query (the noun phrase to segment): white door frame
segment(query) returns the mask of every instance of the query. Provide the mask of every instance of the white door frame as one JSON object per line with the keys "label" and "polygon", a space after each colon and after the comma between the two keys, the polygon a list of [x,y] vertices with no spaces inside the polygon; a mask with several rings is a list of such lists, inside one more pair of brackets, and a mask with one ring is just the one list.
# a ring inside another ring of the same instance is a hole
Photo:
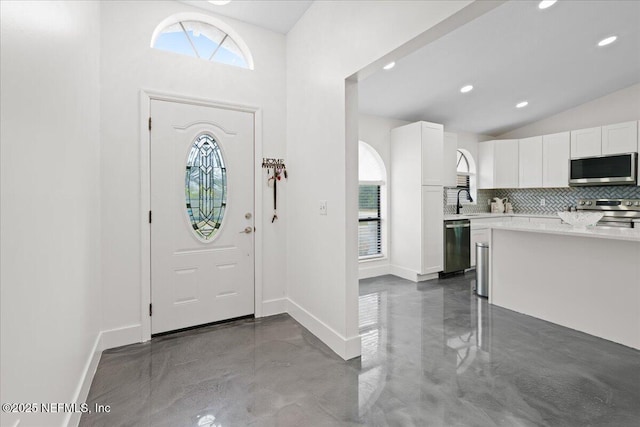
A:
{"label": "white door frame", "polygon": [[262,181],[262,109],[258,107],[214,101],[208,99],[185,95],[142,89],[140,93],[140,169],[141,185],[140,189],[141,235],[141,275],[140,279],[141,299],[141,342],[151,340],[151,319],[149,315],[149,307],[151,299],[151,229],[148,220],[148,213],[151,209],[150,168],[150,141],[151,135],[149,131],[150,104],[151,100],[158,100],[219,108],[252,113],[254,117],[254,222],[255,229],[254,240],[254,317],[262,317],[262,270],[263,266],[262,241],[262,198],[263,194]]}

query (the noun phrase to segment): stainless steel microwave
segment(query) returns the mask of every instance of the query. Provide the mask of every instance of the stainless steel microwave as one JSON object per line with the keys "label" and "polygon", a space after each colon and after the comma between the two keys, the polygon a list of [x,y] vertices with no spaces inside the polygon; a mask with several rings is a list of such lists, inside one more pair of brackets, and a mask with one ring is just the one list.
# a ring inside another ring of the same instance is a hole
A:
{"label": "stainless steel microwave", "polygon": [[627,153],[623,154],[579,158],[570,160],[569,182],[569,186],[617,185],[633,185],[637,184],[637,153]]}

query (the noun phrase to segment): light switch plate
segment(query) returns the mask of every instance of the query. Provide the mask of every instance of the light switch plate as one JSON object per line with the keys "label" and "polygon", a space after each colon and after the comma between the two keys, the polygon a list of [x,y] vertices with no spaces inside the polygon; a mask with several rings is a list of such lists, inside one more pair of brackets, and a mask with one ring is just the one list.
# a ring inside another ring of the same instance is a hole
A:
{"label": "light switch plate", "polygon": [[546,202],[545,198],[541,198],[540,201],[540,206],[546,206]]}

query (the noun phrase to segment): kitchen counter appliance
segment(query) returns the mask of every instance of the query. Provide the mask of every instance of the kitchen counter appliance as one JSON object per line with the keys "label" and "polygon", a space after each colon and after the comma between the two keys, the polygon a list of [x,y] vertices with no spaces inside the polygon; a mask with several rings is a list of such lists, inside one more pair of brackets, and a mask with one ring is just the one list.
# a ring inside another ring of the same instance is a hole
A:
{"label": "kitchen counter appliance", "polygon": [[575,186],[617,185],[636,185],[637,181],[637,153],[628,153],[624,154],[610,155],[570,159],[569,186]]}
{"label": "kitchen counter appliance", "polygon": [[577,211],[584,211],[602,212],[605,216],[595,225],[599,227],[633,228],[635,226],[640,226],[638,223],[634,224],[634,220],[640,220],[640,199],[582,199],[577,201]]}
{"label": "kitchen counter appliance", "polygon": [[446,274],[464,270],[470,268],[470,220],[464,219],[462,220],[448,220],[444,221],[444,268],[443,273]]}

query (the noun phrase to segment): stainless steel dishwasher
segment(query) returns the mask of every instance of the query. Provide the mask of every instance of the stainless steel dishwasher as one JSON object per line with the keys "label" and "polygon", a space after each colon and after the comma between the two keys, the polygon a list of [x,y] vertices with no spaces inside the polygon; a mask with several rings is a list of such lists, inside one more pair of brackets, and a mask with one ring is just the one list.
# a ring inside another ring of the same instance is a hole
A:
{"label": "stainless steel dishwasher", "polygon": [[460,271],[470,268],[470,222],[467,218],[460,220],[450,220],[444,221],[444,274]]}

